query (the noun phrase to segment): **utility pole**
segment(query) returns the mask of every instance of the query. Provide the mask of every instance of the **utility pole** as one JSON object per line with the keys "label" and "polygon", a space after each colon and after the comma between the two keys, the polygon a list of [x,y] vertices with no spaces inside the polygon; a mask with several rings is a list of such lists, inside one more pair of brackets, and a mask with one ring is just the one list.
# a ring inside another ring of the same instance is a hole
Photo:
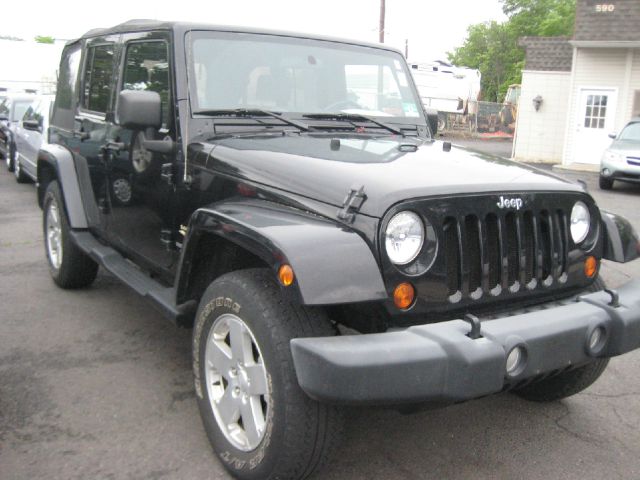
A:
{"label": "utility pole", "polygon": [[385,0],[380,0],[380,12],[379,33],[379,41],[380,43],[384,43],[385,21]]}
{"label": "utility pole", "polygon": [[408,59],[408,47],[409,49],[408,45],[409,45],[408,39],[405,39],[405,59]]}

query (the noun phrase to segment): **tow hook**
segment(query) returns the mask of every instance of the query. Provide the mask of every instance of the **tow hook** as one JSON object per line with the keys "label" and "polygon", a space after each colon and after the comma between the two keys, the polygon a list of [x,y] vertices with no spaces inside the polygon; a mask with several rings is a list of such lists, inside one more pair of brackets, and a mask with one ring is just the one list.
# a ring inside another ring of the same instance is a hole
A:
{"label": "tow hook", "polygon": [[477,339],[482,338],[481,332],[481,323],[478,317],[472,314],[466,313],[463,319],[469,323],[471,327],[470,331],[466,335],[473,340]]}

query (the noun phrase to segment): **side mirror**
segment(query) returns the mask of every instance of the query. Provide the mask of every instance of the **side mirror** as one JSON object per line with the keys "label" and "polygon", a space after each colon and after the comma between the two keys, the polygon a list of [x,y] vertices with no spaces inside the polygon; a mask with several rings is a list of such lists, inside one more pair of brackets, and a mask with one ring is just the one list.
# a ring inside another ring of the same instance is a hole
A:
{"label": "side mirror", "polygon": [[118,119],[119,123],[122,127],[134,130],[144,130],[148,128],[160,128],[162,124],[161,101],[160,95],[156,92],[150,91],[125,90],[119,93],[118,104]]}
{"label": "side mirror", "polygon": [[610,133],[609,132],[608,137],[615,140],[617,137],[616,133]]}
{"label": "side mirror", "polygon": [[425,112],[430,129],[434,138],[437,132],[438,126],[438,110],[433,108],[425,107]]}
{"label": "side mirror", "polygon": [[28,130],[41,132],[42,130],[41,126],[39,121],[35,120],[25,120],[21,122],[24,129]]}

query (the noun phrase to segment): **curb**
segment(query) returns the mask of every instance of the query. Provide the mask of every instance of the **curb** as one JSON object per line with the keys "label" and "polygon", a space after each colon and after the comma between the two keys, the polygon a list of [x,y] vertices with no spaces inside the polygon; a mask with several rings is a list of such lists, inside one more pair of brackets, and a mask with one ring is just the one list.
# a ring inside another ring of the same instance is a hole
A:
{"label": "curb", "polygon": [[565,172],[569,171],[570,172],[578,172],[599,173],[599,165],[578,163],[571,163],[573,164],[565,165],[557,164],[553,165],[552,170],[556,171]]}

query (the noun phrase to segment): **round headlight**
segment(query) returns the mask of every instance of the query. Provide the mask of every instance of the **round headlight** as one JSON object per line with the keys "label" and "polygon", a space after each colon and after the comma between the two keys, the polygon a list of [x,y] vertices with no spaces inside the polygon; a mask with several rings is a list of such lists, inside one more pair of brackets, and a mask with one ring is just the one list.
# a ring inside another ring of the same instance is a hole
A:
{"label": "round headlight", "polygon": [[387,226],[385,234],[385,245],[387,254],[390,260],[395,264],[400,265],[404,265],[415,259],[421,250],[424,240],[424,227],[423,223],[418,215],[409,211],[403,211],[393,216]]}
{"label": "round headlight", "polygon": [[590,215],[587,206],[579,200],[573,207],[571,214],[571,223],[570,230],[573,241],[577,244],[581,243],[586,237],[589,231],[590,225]]}

